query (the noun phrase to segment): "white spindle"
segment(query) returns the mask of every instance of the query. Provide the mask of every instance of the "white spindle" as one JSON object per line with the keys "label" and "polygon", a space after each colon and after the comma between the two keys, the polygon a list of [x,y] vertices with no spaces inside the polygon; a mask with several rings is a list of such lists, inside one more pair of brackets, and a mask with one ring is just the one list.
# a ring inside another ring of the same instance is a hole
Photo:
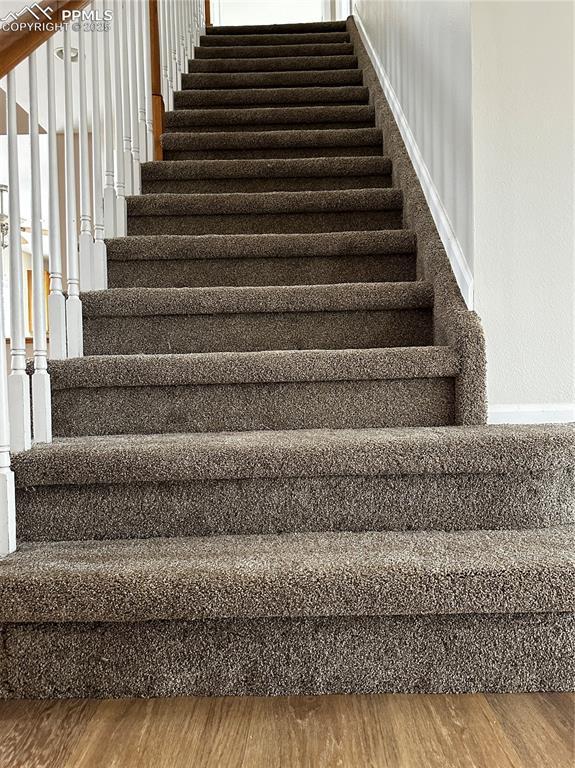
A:
{"label": "white spindle", "polygon": [[164,97],[165,106],[168,111],[173,109],[173,94],[172,71],[170,61],[169,28],[168,15],[168,0],[161,0],[160,6],[161,8],[161,51],[162,71],[164,87],[165,92]]}
{"label": "white spindle", "polygon": [[[114,115],[112,99],[112,86],[110,32],[106,32],[102,35],[104,46],[103,56],[104,82],[104,191],[104,236],[109,239],[117,234],[116,211],[117,206],[116,193],[114,185]],[[108,9],[108,3],[102,2],[102,12]]]}
{"label": "white spindle", "polygon": [[147,141],[146,112],[146,103],[145,72],[146,66],[144,50],[144,32],[145,28],[143,19],[147,6],[147,2],[141,2],[136,4],[133,32],[134,50],[137,72],[137,90],[138,112],[137,120],[138,126],[139,150],[141,163],[145,162],[149,159]]}
{"label": "white spindle", "polygon": [[133,195],[139,195],[141,191],[141,184],[139,126],[139,98],[138,93],[139,79],[136,42],[137,26],[137,6],[131,14],[125,5],[125,24],[128,40],[128,48],[130,91],[130,107],[131,145],[133,176]]}
{"label": "white spindle", "polygon": [[124,180],[126,196],[132,195],[134,191],[133,180],[134,176],[132,148],[131,121],[131,108],[129,63],[127,9],[125,3],[120,1],[117,5],[118,16],[114,18],[114,22],[119,24],[121,33],[120,54],[121,64],[120,68],[121,76],[123,128]]}
{"label": "white spindle", "polygon": [[187,72],[186,49],[185,33],[186,27],[184,4],[181,0],[177,0],[177,6],[178,14],[177,12],[178,28],[178,49],[180,70],[182,74]]}
{"label": "white spindle", "polygon": [[31,174],[31,232],[32,266],[33,330],[33,355],[34,369],[32,380],[33,432],[34,442],[46,443],[52,441],[51,412],[50,379],[47,369],[47,350],[44,275],[44,262],[42,228],[41,193],[41,180],[38,129],[38,106],[36,53],[32,52],[28,58],[29,84],[29,123]]}
{"label": "white spindle", "polygon": [[91,62],[92,88],[92,168],[93,192],[92,196],[93,204],[94,237],[93,252],[93,289],[104,289],[107,285],[106,247],[104,241],[104,208],[102,174],[101,110],[100,105],[99,41],[101,34],[92,34],[92,58]]}
{"label": "white spindle", "polygon": [[[2,346],[0,350],[0,558],[16,550],[15,490],[14,475],[10,467],[10,439],[9,406],[7,382],[6,349],[5,341],[6,333],[4,326],[4,308],[3,281],[0,279],[0,340]],[[0,249],[0,278],[3,272],[2,249]]]}
{"label": "white spindle", "polygon": [[125,172],[123,138],[124,131],[123,121],[122,83],[119,22],[119,13],[122,5],[116,0],[114,4],[115,15],[112,24],[114,38],[113,47],[114,110],[115,144],[115,170],[117,205],[116,212],[116,235],[120,237],[126,235],[127,223]]}
{"label": "white spindle", "polygon": [[11,346],[10,353],[11,367],[8,383],[9,409],[11,416],[11,447],[13,451],[28,450],[31,446],[30,395],[29,378],[26,372],[26,358],[24,312],[24,288],[20,225],[20,202],[16,108],[16,92],[15,71],[11,70],[7,76],[7,116],[9,195],[9,260],[10,282],[10,326]]}
{"label": "white spindle", "polygon": [[74,147],[74,122],[72,92],[72,71],[70,33],[69,28],[65,25],[64,32],[64,78],[65,100],[65,158],[66,192],[67,276],[66,324],[67,330],[67,348],[69,357],[80,357],[83,353],[82,310],[80,297],[78,240],[77,235],[75,170]]}
{"label": "white spindle", "polygon": [[154,142],[153,129],[152,106],[151,67],[150,35],[149,16],[149,3],[145,2],[142,6],[143,22],[142,40],[143,44],[142,52],[144,63],[145,97],[145,109],[146,131],[147,137],[146,141],[147,147],[147,160],[154,160]]}
{"label": "white spindle", "polygon": [[48,175],[49,197],[49,261],[50,283],[48,302],[49,340],[49,356],[53,359],[61,359],[66,357],[66,300],[63,292],[62,271],[62,252],[61,247],[59,182],[57,140],[56,130],[54,59],[54,49],[53,36],[47,40],[46,49],[48,113],[48,142],[49,166]]}
{"label": "white spindle", "polygon": [[90,174],[86,92],[87,87],[85,41],[83,25],[80,24],[78,35],[79,89],[79,147],[80,201],[80,227],[79,242],[80,264],[80,291],[88,291],[94,288],[93,246],[90,189]]}
{"label": "white spindle", "polygon": [[176,12],[176,8],[174,0],[171,0],[168,5],[170,43],[171,59],[173,86],[176,91],[181,90],[181,76],[177,50],[177,32],[176,28],[177,24]]}

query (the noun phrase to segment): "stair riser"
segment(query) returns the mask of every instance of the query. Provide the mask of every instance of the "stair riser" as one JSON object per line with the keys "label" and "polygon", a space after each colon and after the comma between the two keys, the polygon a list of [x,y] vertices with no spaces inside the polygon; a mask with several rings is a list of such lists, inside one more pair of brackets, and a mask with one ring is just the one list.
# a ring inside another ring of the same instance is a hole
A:
{"label": "stair riser", "polygon": [[[245,124],[228,122],[225,121],[234,119],[229,114],[231,110],[226,110],[225,114],[216,116],[220,124],[207,124],[203,121],[188,121],[165,126],[164,134],[201,131],[203,133],[224,133],[249,131],[256,132],[263,129],[267,132],[272,131],[287,131],[294,130],[311,131],[339,129],[362,129],[374,127],[373,120],[359,120],[324,122],[313,122],[301,123],[296,120],[292,122],[280,122],[274,123],[262,121],[261,123],[254,122]],[[306,119],[312,119],[314,116],[308,115]]]}
{"label": "stair riser", "polygon": [[510,528],[523,529],[575,523],[575,485],[572,469],[552,473],[420,475],[257,478],[222,480],[73,486],[41,486],[17,491],[19,541],[49,541],[199,536],[230,534],[244,535],[310,531],[415,530],[419,529],[450,530]]}
{"label": "stair riser", "polygon": [[164,149],[164,160],[203,160],[236,159],[269,159],[322,157],[383,156],[383,149],[381,145],[374,144],[362,146],[325,146],[261,148],[249,149],[236,148],[222,149]]}
{"label": "stair riser", "polygon": [[329,70],[257,73],[195,73],[182,75],[182,89],[251,88],[308,87],[362,85],[362,71],[357,69],[347,70]]}
{"label": "stair riser", "polygon": [[369,100],[369,89],[359,86],[351,86],[339,88],[334,87],[318,88],[269,88],[257,90],[247,89],[219,90],[212,91],[204,90],[193,91],[189,90],[174,92],[174,109],[236,108],[271,107],[307,104],[315,107],[325,105],[367,104]]}
{"label": "stair riser", "polygon": [[282,58],[236,59],[193,59],[188,61],[188,73],[206,73],[215,72],[223,74],[241,72],[275,72],[320,70],[327,71],[344,70],[356,68],[358,64],[357,58],[351,54],[344,56],[325,56]]}
{"label": "stair riser", "polygon": [[142,180],[142,192],[146,194],[151,193],[212,193],[245,192],[302,191],[317,190],[356,189],[392,187],[392,179],[390,175],[385,176],[374,175],[370,176],[303,177],[249,178],[225,179],[170,179]]}
{"label": "stair riser", "polygon": [[216,384],[191,386],[82,388],[54,390],[52,394],[54,435],[62,436],[238,431],[265,429],[348,428],[402,426],[436,426],[454,424],[454,378],[439,378],[350,381],[332,381],[255,384]]}
{"label": "stair riser", "polygon": [[433,323],[431,310],[402,310],[380,311],[250,313],[201,315],[97,317],[84,317],[84,355],[141,354],[182,354],[195,352],[254,351],[281,349],[338,349],[425,346],[433,344]]}
{"label": "stair riser", "polygon": [[350,35],[346,32],[312,32],[308,33],[251,34],[247,35],[234,34],[226,35],[201,35],[200,40],[201,47],[212,46],[241,46],[246,45],[250,46],[271,45],[275,46],[280,45],[324,44],[331,43],[350,43]]}
{"label": "stair riser", "polygon": [[402,210],[392,210],[358,211],[344,211],[309,213],[279,214],[245,214],[181,216],[160,215],[156,216],[128,216],[128,235],[146,235],[169,234],[175,235],[236,234],[303,233],[347,231],[351,230],[366,231],[402,228]]}
{"label": "stair riser", "polygon": [[154,288],[165,287],[244,286],[329,284],[351,282],[382,282],[411,281],[416,279],[415,254],[386,254],[372,257],[315,257],[247,259],[201,259],[108,261],[108,283],[110,288],[133,287],[137,286]]}
{"label": "stair riser", "polygon": [[354,46],[350,43],[318,43],[314,44],[275,46],[230,46],[196,47],[194,53],[194,59],[217,59],[272,58],[282,59],[292,57],[341,56],[354,56]]}
{"label": "stair riser", "polygon": [[210,695],[299,695],[401,692],[440,693],[568,691],[572,687],[574,650],[573,645],[574,616],[567,613],[544,614],[354,617],[294,619],[273,618],[90,624],[78,623],[4,625],[6,641],[0,660],[6,676],[0,682],[0,696],[15,698],[136,697]]}

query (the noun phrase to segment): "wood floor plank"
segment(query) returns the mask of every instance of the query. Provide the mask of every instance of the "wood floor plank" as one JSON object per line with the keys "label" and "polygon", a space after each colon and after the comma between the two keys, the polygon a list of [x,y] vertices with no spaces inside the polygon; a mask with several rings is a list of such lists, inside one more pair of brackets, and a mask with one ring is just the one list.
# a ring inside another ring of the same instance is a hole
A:
{"label": "wood floor plank", "polygon": [[509,696],[498,694],[486,695],[486,701],[496,715],[508,738],[513,744],[516,751],[521,757],[525,768],[537,768],[541,766],[552,766],[552,768],[573,768],[575,764],[575,697],[569,694],[528,694]]}
{"label": "wood floor plank", "polygon": [[564,694],[478,695],[390,695],[256,698],[190,698],[135,700],[18,702],[0,702],[0,767],[5,768],[204,768],[548,768],[573,768],[574,696]]}

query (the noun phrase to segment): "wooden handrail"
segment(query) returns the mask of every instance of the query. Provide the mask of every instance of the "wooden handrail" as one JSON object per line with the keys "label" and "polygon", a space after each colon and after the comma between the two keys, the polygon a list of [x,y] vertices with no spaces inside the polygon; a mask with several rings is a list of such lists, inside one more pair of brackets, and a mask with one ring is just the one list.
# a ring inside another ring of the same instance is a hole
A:
{"label": "wooden handrail", "polygon": [[149,0],[150,55],[151,65],[152,114],[153,128],[154,152],[154,160],[163,160],[163,151],[161,143],[161,136],[164,131],[164,120],[165,108],[161,88],[161,63],[158,6],[157,0]]}
{"label": "wooden handrail", "polygon": [[[3,77],[25,59],[48,39],[56,33],[57,29],[51,29],[32,31],[24,30],[14,31],[0,31],[0,78]],[[79,10],[88,5],[91,0],[39,0],[38,5],[44,8],[50,7],[52,11],[50,21],[57,25],[61,23],[63,11]],[[17,19],[18,23],[38,23],[38,18],[28,12]]]}
{"label": "wooden handrail", "polygon": [[212,26],[211,17],[211,0],[204,0],[205,18],[205,26],[207,27]]}

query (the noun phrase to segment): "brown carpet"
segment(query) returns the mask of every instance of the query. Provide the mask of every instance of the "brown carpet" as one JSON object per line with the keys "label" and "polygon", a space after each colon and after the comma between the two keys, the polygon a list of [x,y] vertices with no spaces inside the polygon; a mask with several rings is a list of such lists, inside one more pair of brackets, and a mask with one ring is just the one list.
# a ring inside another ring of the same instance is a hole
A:
{"label": "brown carpet", "polygon": [[399,132],[352,20],[345,22],[208,29],[184,77],[163,137],[164,160],[142,165],[143,195],[128,199],[128,237],[107,241],[109,290],[83,294],[85,358],[51,362],[55,442],[15,456],[19,550],[0,564],[0,696],[15,697],[310,694],[397,691],[445,692],[567,690],[574,685],[574,612],[575,432],[573,426],[486,426],[485,359],[481,321],[466,308]]}

